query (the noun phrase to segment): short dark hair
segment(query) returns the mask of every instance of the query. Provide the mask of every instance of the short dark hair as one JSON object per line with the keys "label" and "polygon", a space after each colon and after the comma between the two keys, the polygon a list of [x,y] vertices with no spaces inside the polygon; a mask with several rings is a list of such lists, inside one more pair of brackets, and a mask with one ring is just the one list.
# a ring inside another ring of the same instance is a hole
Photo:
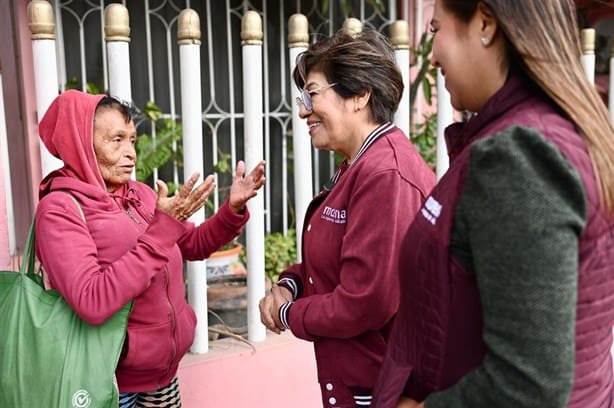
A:
{"label": "short dark hair", "polygon": [[323,72],[329,83],[337,83],[332,89],[343,98],[348,98],[371,91],[370,105],[374,120],[379,123],[392,122],[403,92],[404,85],[401,73],[396,65],[393,47],[385,36],[372,29],[368,28],[358,35],[351,35],[343,31],[338,32],[329,38],[314,43],[304,52],[298,56],[296,66],[293,72],[293,79],[298,89],[303,89],[305,85],[305,79],[308,73],[314,70]]}
{"label": "short dark hair", "polygon": [[113,96],[105,95],[99,102],[96,108],[96,113],[98,113],[99,109],[113,109],[119,111],[122,115],[126,124],[133,120],[135,124],[141,120],[142,114],[138,108],[134,104],[129,102],[123,101]]}

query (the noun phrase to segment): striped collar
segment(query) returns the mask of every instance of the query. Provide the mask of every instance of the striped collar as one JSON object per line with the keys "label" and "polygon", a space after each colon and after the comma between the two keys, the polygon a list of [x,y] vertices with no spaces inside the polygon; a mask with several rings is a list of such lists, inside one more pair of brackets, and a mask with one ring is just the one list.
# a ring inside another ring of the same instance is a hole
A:
{"label": "striped collar", "polygon": [[364,141],[355,157],[351,162],[346,159],[340,164],[331,178],[323,187],[326,191],[331,191],[334,186],[340,178],[341,174],[359,160],[359,159],[364,153],[378,138],[396,126],[388,121],[375,129],[370,133]]}

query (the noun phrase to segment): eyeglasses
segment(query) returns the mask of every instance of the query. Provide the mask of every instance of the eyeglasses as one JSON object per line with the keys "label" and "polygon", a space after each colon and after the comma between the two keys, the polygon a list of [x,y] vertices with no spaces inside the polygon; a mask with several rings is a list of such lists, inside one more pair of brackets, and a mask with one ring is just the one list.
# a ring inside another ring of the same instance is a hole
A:
{"label": "eyeglasses", "polygon": [[303,105],[307,111],[311,112],[313,110],[312,95],[320,93],[329,88],[334,87],[338,83],[333,83],[321,87],[316,89],[311,90],[301,89],[301,96],[296,98],[296,101],[299,107]]}

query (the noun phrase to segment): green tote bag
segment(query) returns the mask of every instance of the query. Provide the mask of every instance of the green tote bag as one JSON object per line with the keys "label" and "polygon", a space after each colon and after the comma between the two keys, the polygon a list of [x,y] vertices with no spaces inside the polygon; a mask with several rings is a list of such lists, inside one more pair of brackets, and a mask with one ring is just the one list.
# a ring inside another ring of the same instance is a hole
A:
{"label": "green tote bag", "polygon": [[81,320],[55,290],[45,290],[40,276],[35,273],[34,230],[32,226],[26,243],[22,265],[19,272],[0,271],[0,408],[25,408],[34,407],[57,408],[118,408],[118,392],[115,373],[126,332],[127,322],[132,303],[128,304],[100,326],[93,326]]}

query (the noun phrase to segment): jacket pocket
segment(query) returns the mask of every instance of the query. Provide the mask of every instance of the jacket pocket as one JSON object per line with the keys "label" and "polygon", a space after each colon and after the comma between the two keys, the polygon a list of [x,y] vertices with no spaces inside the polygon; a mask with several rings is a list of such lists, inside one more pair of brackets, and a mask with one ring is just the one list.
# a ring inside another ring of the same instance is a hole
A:
{"label": "jacket pocket", "polygon": [[177,341],[177,350],[176,361],[180,360],[185,354],[193,343],[194,339],[196,322],[197,321],[196,316],[192,308],[187,305],[177,315],[176,337]]}
{"label": "jacket pocket", "polygon": [[173,353],[173,341],[170,322],[166,322],[160,325],[132,328],[128,331],[127,340],[127,348],[126,357],[119,363],[122,368],[138,371],[165,370],[170,363]]}

